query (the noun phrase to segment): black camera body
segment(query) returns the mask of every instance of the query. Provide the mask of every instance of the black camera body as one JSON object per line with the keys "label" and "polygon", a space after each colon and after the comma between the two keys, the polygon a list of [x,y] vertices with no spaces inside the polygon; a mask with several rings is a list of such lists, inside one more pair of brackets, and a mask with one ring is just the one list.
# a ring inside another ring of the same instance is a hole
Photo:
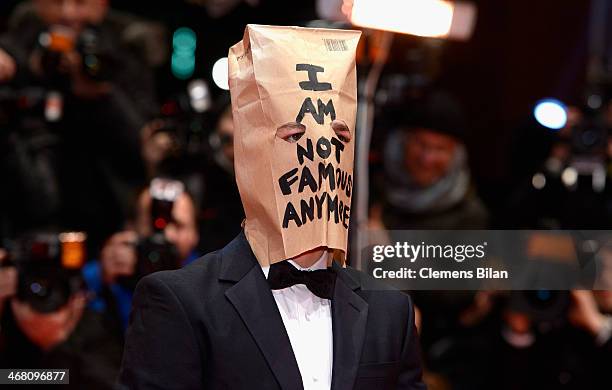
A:
{"label": "black camera body", "polygon": [[112,47],[96,27],[92,26],[86,27],[76,38],[70,30],[57,26],[52,26],[39,34],[38,46],[41,51],[41,68],[43,75],[50,85],[57,88],[66,87],[69,81],[61,66],[63,56],[70,51],[75,50],[81,58],[82,73],[94,81],[108,81],[118,69],[113,55]]}
{"label": "black camera body", "polygon": [[6,265],[12,265],[17,268],[18,276],[17,299],[28,304],[36,311],[43,313],[49,313],[55,311],[65,305],[73,294],[84,289],[84,284],[81,274],[81,270],[85,260],[85,234],[80,232],[71,232],[58,234],[46,233],[34,234],[20,238],[9,245],[9,261]]}
{"label": "black camera body", "polygon": [[118,68],[115,58],[112,54],[112,48],[103,38],[99,31],[95,27],[90,27],[82,31],[77,42],[77,52],[82,56],[82,61],[83,73],[93,80],[100,81],[109,81]]}
{"label": "black camera body", "polygon": [[150,236],[140,239],[137,245],[137,263],[135,273],[139,279],[144,276],[154,272],[165,270],[171,270],[179,268],[180,264],[179,256],[175,246],[166,239],[163,233],[156,232]]}
{"label": "black camera body", "polygon": [[509,301],[509,307],[516,311],[527,314],[534,322],[539,324],[544,323],[554,326],[558,326],[564,323],[571,303],[571,299],[569,291],[563,290],[554,290],[540,289],[542,290],[514,291],[510,294]]}
{"label": "black camera body", "polygon": [[137,257],[133,275],[127,276],[122,276],[117,278],[117,282],[124,287],[134,290],[138,282],[145,276],[152,273],[165,270],[172,270],[180,268],[180,259],[176,247],[170,242],[166,238],[163,232],[156,232],[151,235],[139,238],[135,248]]}
{"label": "black camera body", "polygon": [[605,148],[607,145],[608,130],[601,115],[596,115],[599,113],[590,113],[590,115],[586,117],[579,123],[571,129],[571,136],[570,136],[572,155],[577,156],[595,156],[605,154]]}

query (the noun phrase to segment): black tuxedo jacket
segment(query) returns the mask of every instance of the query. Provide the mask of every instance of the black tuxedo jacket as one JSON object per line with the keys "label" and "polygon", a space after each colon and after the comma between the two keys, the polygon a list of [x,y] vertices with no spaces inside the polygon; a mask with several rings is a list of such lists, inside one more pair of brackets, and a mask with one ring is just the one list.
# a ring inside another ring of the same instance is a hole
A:
{"label": "black tuxedo jacket", "polygon": [[[272,389],[294,390],[303,389],[300,372],[278,309],[264,275],[243,233],[220,251],[209,254],[180,270],[154,273],[141,280],[136,289],[119,380],[121,389]],[[332,390],[362,389],[425,389],[421,379],[421,364],[411,299],[398,291],[387,289],[358,271],[334,264],[337,277],[332,304],[333,354]],[[303,337],[318,337],[315,333]]]}

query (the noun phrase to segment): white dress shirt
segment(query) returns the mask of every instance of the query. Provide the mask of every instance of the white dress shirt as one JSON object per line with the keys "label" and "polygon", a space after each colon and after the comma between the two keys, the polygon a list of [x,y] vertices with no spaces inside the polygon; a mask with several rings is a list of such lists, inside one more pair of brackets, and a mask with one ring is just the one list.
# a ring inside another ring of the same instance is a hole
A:
{"label": "white dress shirt", "polygon": [[[297,362],[305,390],[329,390],[331,386],[333,358],[333,345],[331,300],[320,298],[310,292],[304,284],[297,284],[290,287],[272,291],[275,300],[279,310]],[[299,270],[314,270],[327,268],[328,255],[325,251],[321,258],[309,268],[303,268],[291,260],[287,260]],[[269,266],[262,267],[264,274],[268,278]]]}

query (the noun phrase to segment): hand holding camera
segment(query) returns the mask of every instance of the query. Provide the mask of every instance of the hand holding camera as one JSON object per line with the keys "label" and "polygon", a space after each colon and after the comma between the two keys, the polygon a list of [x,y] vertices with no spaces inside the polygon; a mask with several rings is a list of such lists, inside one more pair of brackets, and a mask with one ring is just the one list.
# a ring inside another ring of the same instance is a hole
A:
{"label": "hand holding camera", "polygon": [[104,48],[99,35],[94,28],[87,28],[77,35],[70,28],[63,26],[52,26],[46,31],[41,32],[38,40],[40,45],[32,54],[30,58],[30,67],[33,72],[45,80],[53,88],[63,89],[69,87],[75,96],[86,99],[94,99],[110,93],[111,86],[108,81],[112,73],[108,70],[113,62],[108,50]]}
{"label": "hand holding camera", "polygon": [[[17,286],[17,272],[15,268],[11,266],[0,268],[0,301],[11,296],[15,294]],[[7,253],[5,249],[0,248],[0,266],[8,258]]]}
{"label": "hand holding camera", "polygon": [[125,276],[130,276],[134,274],[137,258],[136,246],[138,239],[137,233],[133,231],[123,231],[115,234],[109,238],[102,250],[100,259],[102,268],[103,278],[103,282],[107,284],[114,284],[118,277]]}
{"label": "hand holding camera", "polygon": [[146,206],[141,211],[144,215],[140,216],[138,232],[128,230],[116,233],[107,241],[101,252],[102,281],[107,285],[117,283],[131,289],[135,288],[137,282],[144,276],[156,271],[176,269],[180,267],[181,259],[174,241],[173,228],[175,221],[173,210],[175,203],[184,190],[182,182],[167,179],[157,178],[152,181],[146,196]]}
{"label": "hand holding camera", "polygon": [[[17,289],[17,272],[15,267],[0,267],[0,316],[3,312],[5,301],[16,293]],[[7,257],[7,252],[3,249],[0,248],[0,266],[1,266]]]}
{"label": "hand holding camera", "polygon": [[6,82],[11,80],[15,76],[16,70],[16,64],[14,60],[8,53],[1,49],[0,50],[0,82]]}

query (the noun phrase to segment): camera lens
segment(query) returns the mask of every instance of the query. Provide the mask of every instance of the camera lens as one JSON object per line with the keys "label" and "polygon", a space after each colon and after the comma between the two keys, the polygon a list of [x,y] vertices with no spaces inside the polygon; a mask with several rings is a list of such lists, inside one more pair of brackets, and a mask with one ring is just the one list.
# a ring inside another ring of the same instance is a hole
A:
{"label": "camera lens", "polygon": [[37,272],[31,272],[23,277],[20,286],[19,296],[20,300],[26,302],[35,310],[42,313],[48,313],[57,310],[68,302],[70,295],[70,287],[65,277],[55,272],[50,271],[45,274]]}

